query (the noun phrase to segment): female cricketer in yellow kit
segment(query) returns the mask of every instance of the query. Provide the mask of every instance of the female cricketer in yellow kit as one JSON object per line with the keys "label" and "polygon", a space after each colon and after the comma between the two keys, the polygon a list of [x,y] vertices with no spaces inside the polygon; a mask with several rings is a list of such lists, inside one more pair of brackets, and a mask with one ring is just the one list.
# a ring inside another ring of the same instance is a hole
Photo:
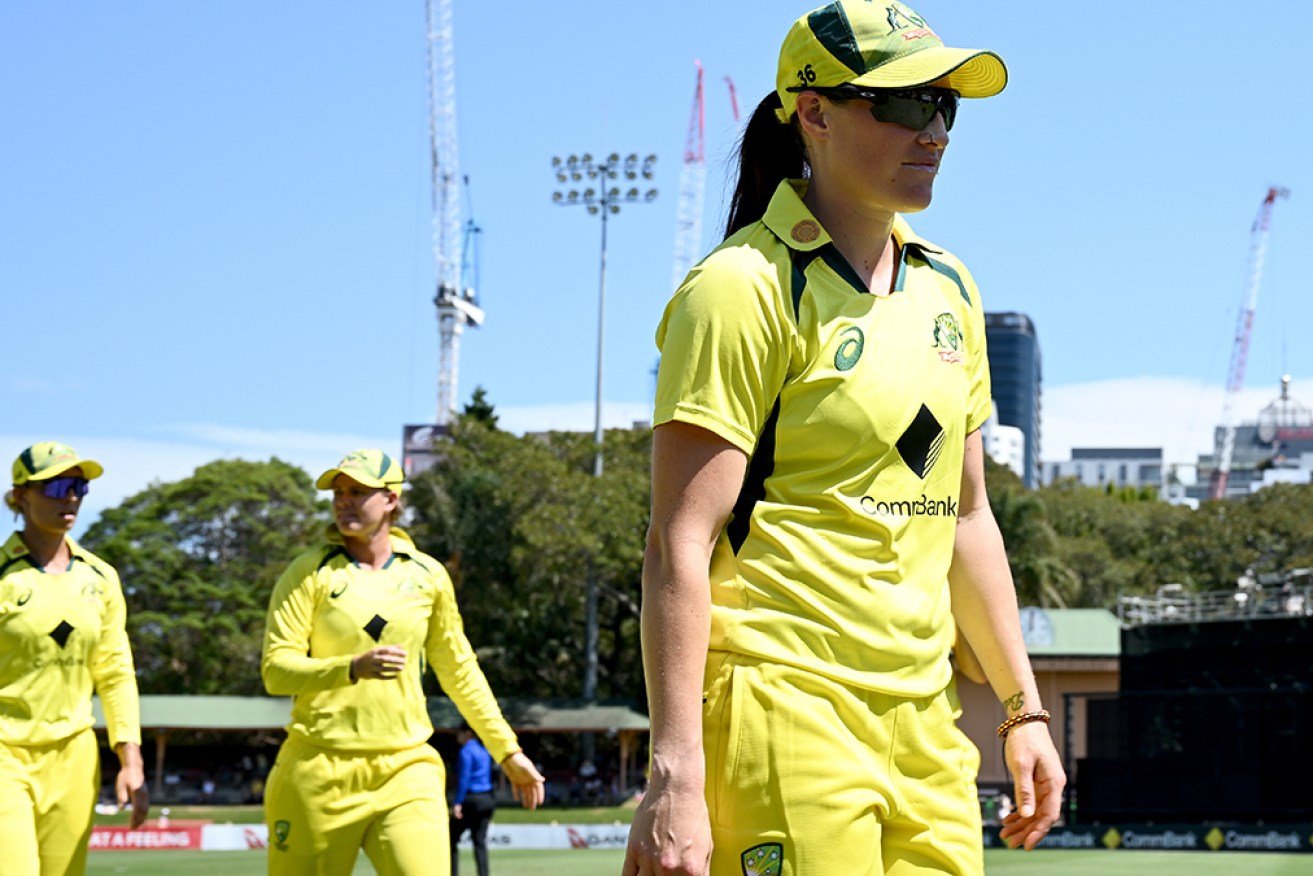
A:
{"label": "female cricketer in yellow kit", "polygon": [[269,832],[268,872],[274,876],[332,876],[350,874],[362,846],[380,876],[448,876],[450,865],[444,763],[427,741],[433,731],[420,681],[430,665],[444,688],[502,768],[524,806],[535,808],[544,798],[544,779],[525,755],[502,716],[464,632],[450,580],[442,565],[418,549],[395,523],[404,476],[398,462],[378,449],[352,452],[316,481],[320,489],[332,489],[334,521],[325,544],[297,557],[278,581],[269,606],[262,667],[268,692],[295,697],[291,722],[266,788],[265,811]]}
{"label": "female cricketer in yellow kit", "polygon": [[976,876],[983,871],[982,835],[975,783],[979,754],[957,727],[950,652],[960,632],[1007,711],[1005,752],[1019,799],[1001,834],[1009,844],[1034,848],[1057,817],[1064,779],[1021,636],[1007,557],[986,497],[981,429],[991,410],[982,303],[970,273],[954,256],[914,233],[903,215],[928,208],[961,98],[994,96],[1006,86],[1007,68],[992,51],[948,48],[921,15],[897,1],[839,0],[806,13],[788,31],[779,54],[776,88],[758,107],[743,136],[739,179],[726,241],[691,272],[668,306],[656,337],[662,353],[655,404],[651,523],[644,566],[642,634],[652,727],[651,783],[631,827],[624,876],[882,876],[937,873]]}
{"label": "female cricketer in yellow kit", "polygon": [[115,569],[80,546],[69,536],[90,481],[104,473],[101,465],[59,442],[42,442],[25,449],[13,463],[13,487],[5,496],[6,506],[22,519],[23,529],[11,535],[0,550],[0,872],[28,876],[76,876],[83,873],[100,779],[98,748],[93,728],[92,693],[100,695],[110,741],[122,764],[115,783],[119,805],[132,804],[132,826],[142,824],[149,808],[140,749],[139,702],[132,657],[125,629],[126,608]]}

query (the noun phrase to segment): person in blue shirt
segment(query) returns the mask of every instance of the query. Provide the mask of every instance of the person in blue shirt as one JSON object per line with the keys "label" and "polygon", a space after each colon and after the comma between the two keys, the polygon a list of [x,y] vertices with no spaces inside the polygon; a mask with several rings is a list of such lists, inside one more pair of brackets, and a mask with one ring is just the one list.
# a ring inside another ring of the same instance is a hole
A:
{"label": "person in blue shirt", "polygon": [[469,830],[473,844],[478,876],[489,876],[487,833],[496,805],[492,779],[493,761],[489,753],[468,725],[462,725],[457,734],[460,745],[457,773],[457,785],[451,809],[450,833],[451,853],[451,875],[458,876],[458,843],[465,830]]}

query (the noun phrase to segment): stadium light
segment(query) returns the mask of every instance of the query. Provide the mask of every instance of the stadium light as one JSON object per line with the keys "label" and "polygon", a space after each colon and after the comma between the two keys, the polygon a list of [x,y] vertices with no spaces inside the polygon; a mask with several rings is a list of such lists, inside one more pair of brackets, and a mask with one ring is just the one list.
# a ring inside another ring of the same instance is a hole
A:
{"label": "stadium light", "polygon": [[[623,157],[612,151],[604,161],[595,162],[591,153],[553,157],[551,162],[557,183],[569,188],[553,192],[551,201],[559,206],[584,205],[590,215],[600,216],[601,222],[594,425],[594,477],[600,477],[603,472],[603,441],[602,408],[607,239],[607,224],[609,216],[620,213],[622,205],[652,203],[659,193],[654,186],[640,192],[639,180],[653,180],[656,156],[651,154],[641,159],[635,152]],[[588,703],[596,699],[598,622],[597,617],[598,589],[594,562],[590,561],[586,593],[586,659],[583,697]]]}

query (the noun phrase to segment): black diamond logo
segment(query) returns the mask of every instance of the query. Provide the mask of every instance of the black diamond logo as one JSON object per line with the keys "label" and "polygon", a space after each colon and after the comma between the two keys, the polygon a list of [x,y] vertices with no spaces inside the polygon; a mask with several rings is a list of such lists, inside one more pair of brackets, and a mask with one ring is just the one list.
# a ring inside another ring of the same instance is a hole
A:
{"label": "black diamond logo", "polygon": [[61,623],[53,630],[49,634],[58,644],[62,648],[64,648],[69,637],[74,629],[67,621],[61,621]]}
{"label": "black diamond logo", "polygon": [[383,631],[388,622],[377,614],[362,628],[377,642],[380,640]]}
{"label": "black diamond logo", "polygon": [[895,446],[906,465],[923,480],[933,467],[941,451],[945,437],[942,427],[927,407],[923,403],[916,416]]}

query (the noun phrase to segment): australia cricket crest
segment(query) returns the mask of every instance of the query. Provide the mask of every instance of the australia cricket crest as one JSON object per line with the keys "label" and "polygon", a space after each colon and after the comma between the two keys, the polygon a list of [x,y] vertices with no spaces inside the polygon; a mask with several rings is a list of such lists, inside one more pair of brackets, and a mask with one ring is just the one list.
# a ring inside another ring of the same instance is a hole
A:
{"label": "australia cricket crest", "polygon": [[782,873],[783,851],[781,843],[766,843],[753,847],[742,853],[741,858],[743,876],[778,876]]}

